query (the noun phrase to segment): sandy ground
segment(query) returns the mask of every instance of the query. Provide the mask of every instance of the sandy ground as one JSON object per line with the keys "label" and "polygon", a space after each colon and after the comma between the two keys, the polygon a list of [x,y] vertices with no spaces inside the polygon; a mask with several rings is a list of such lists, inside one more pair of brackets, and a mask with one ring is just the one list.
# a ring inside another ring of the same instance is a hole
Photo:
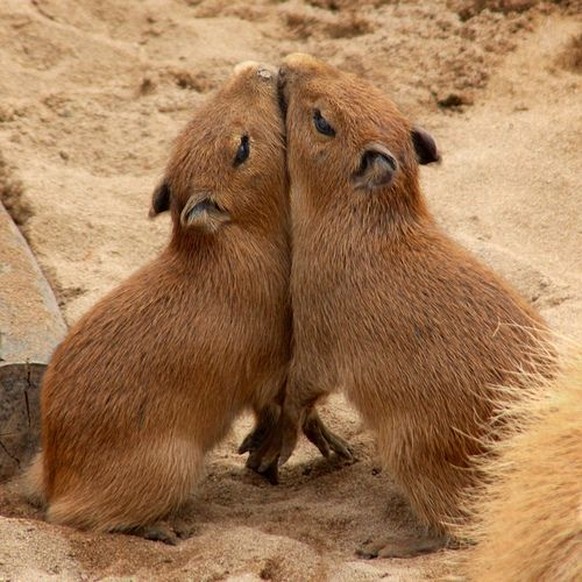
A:
{"label": "sandy ground", "polygon": [[[433,211],[450,232],[510,280],[537,307],[559,333],[582,340],[582,30],[582,2],[543,3],[532,1],[333,1],[125,0],[3,0],[0,4],[0,153],[10,171],[0,172],[5,202],[20,225],[56,293],[68,324],[72,322],[106,292],[162,248],[168,236],[168,218],[146,219],[150,196],[164,166],[170,143],[194,110],[240,60],[251,59],[276,62],[286,53],[298,50],[313,53],[374,81],[438,139],[444,160],[439,167],[423,169],[423,183]],[[355,580],[432,580],[445,576],[453,551],[410,560],[360,560],[354,549],[389,531],[410,531],[417,526],[387,474],[379,470],[372,437],[362,428],[355,413],[339,397],[331,400],[324,412],[329,424],[354,444],[358,461],[350,465],[322,461],[315,449],[304,443],[282,472],[282,483],[274,488],[246,470],[235,450],[251,421],[243,418],[208,460],[207,475],[193,496],[189,516],[195,535],[176,548],[121,535],[92,535],[42,523],[39,514],[21,502],[15,485],[0,485],[0,580]]]}

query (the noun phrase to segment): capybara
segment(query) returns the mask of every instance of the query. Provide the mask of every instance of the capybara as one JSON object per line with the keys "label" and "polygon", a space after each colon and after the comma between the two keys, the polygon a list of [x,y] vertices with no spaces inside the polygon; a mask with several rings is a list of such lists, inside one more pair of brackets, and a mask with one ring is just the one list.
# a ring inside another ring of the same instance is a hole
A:
{"label": "capybara", "polygon": [[478,582],[573,582],[582,580],[582,352],[578,352],[572,359],[568,358],[564,368],[541,395],[534,389],[531,398],[517,403],[506,413],[512,421],[514,435],[493,445],[494,456],[483,467],[487,476],[487,486],[481,489],[472,504],[476,522],[469,527],[468,533],[478,544],[469,551],[466,569],[470,581]]}
{"label": "capybara", "polygon": [[382,461],[427,528],[426,537],[391,543],[379,541],[371,555],[404,556],[432,550],[452,542],[448,526],[465,517],[459,501],[461,492],[476,481],[470,458],[482,452],[482,435],[494,433],[495,417],[504,397],[491,386],[511,383],[517,371],[543,373],[553,365],[537,346],[549,341],[547,327],[537,313],[506,283],[443,232],[430,213],[419,185],[419,165],[438,161],[440,157],[435,141],[427,132],[411,124],[388,98],[367,82],[306,55],[294,54],[285,58],[279,74],[286,121],[292,231],[291,287],[294,347],[280,431],[263,448],[259,471],[286,460],[295,446],[298,426],[319,398],[341,388],[376,435]]}
{"label": "capybara", "polygon": [[284,126],[279,107],[276,69],[254,63],[239,64],[232,77],[197,113],[176,140],[163,180],[154,193],[151,216],[170,209],[173,226],[171,240],[163,252],[111,292],[74,325],[51,359],[41,389],[42,451],[30,471],[32,482],[42,466],[43,494],[47,504],[47,521],[98,531],[122,531],[172,543],[176,541],[174,528],[167,524],[186,501],[201,473],[204,456],[225,434],[238,414],[248,407],[260,413],[274,406],[285,378],[290,348],[288,193],[284,143]]}

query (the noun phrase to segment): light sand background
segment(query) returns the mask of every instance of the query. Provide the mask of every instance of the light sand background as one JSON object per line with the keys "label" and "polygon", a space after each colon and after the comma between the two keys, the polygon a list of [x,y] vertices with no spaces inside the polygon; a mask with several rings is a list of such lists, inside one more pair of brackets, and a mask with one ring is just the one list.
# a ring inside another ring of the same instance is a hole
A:
{"label": "light sand background", "polygon": [[[276,62],[289,51],[310,52],[369,79],[392,95],[405,111],[435,135],[445,160],[439,167],[422,169],[422,180],[431,207],[446,229],[511,281],[562,334],[582,340],[582,2],[549,3],[524,0],[473,1],[261,0],[253,2],[225,0],[0,0],[0,190],[56,292],[69,325],[105,293],[160,250],[169,236],[169,218],[146,219],[151,192],[163,170],[171,142],[195,109],[242,59]],[[38,513],[21,503],[13,487],[0,485],[0,580],[289,580],[433,580],[444,576],[451,551],[411,560],[361,560],[355,556],[356,547],[387,532],[414,530],[415,523],[387,474],[379,471],[372,438],[341,398],[335,397],[324,410],[328,423],[353,443],[359,460],[350,466],[321,461],[316,450],[304,442],[281,474],[281,484],[274,488],[246,470],[235,449],[251,423],[243,418],[208,460],[207,475],[192,498],[193,537],[175,548],[122,535],[91,535],[43,523]]]}

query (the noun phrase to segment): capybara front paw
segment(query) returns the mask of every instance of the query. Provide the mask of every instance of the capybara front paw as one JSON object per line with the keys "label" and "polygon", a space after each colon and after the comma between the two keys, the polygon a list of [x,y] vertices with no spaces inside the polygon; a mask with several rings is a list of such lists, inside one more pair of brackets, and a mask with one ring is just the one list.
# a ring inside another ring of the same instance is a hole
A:
{"label": "capybara front paw", "polygon": [[271,434],[269,439],[262,443],[262,446],[250,453],[246,466],[266,478],[271,484],[275,485],[279,483],[278,472],[279,462],[281,447],[281,437],[280,433],[276,432]]}
{"label": "capybara front paw", "polygon": [[259,427],[257,427],[246,436],[237,450],[238,454],[252,453],[260,448],[261,443],[264,439],[266,435],[264,431]]}
{"label": "capybara front paw", "polygon": [[328,429],[323,422],[314,408],[306,417],[302,428],[305,435],[319,450],[324,457],[329,458],[333,452],[339,456],[348,460],[353,460],[354,456],[349,444],[343,439]]}
{"label": "capybara front paw", "polygon": [[282,436],[277,425],[279,414],[272,410],[265,410],[260,414],[255,427],[245,438],[238,449],[239,454],[249,453],[246,463],[246,467],[262,475],[272,484],[278,484],[278,464]]}
{"label": "capybara front paw", "polygon": [[276,430],[280,415],[280,407],[273,402],[260,410],[258,414],[255,426],[251,432],[245,437],[238,449],[238,454],[251,453],[260,450],[264,443],[270,439]]}
{"label": "capybara front paw", "polygon": [[279,457],[281,446],[281,436],[279,432],[275,430],[270,431],[270,434],[263,434],[257,439],[258,430],[256,429],[246,437],[239,449],[239,453],[250,452],[246,462],[246,467],[262,475],[272,484],[278,484],[278,475]]}
{"label": "capybara front paw", "polygon": [[[250,467],[265,478],[273,485],[277,485],[279,482],[279,478],[278,469],[279,465],[277,456],[274,461],[269,462],[265,461],[261,463],[256,464],[256,467]],[[247,466],[249,466],[248,462],[252,460],[250,456],[247,462]]]}

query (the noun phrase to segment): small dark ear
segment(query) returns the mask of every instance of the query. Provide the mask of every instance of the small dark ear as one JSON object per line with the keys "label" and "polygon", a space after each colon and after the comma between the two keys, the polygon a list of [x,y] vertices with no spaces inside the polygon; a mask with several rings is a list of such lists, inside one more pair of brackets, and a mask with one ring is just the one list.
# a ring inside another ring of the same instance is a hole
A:
{"label": "small dark ear", "polygon": [[180,221],[183,228],[194,228],[209,234],[217,232],[222,226],[230,221],[230,214],[218,206],[210,197],[202,198],[198,195],[194,195],[188,201],[182,211],[180,217]]}
{"label": "small dark ear", "polygon": [[384,146],[378,143],[374,143],[367,146],[362,155],[360,166],[354,177],[354,183],[355,187],[367,190],[372,190],[382,186],[388,185],[392,180],[398,168],[398,162],[391,152]]}
{"label": "small dark ear", "polygon": [[414,126],[411,132],[411,136],[417,158],[419,164],[424,165],[440,161],[441,157],[434,139],[430,134],[423,129],[417,126]]}
{"label": "small dark ear", "polygon": [[165,178],[155,189],[152,198],[152,205],[149,212],[149,217],[152,218],[161,213],[170,210],[170,203],[171,191],[168,183]]}

